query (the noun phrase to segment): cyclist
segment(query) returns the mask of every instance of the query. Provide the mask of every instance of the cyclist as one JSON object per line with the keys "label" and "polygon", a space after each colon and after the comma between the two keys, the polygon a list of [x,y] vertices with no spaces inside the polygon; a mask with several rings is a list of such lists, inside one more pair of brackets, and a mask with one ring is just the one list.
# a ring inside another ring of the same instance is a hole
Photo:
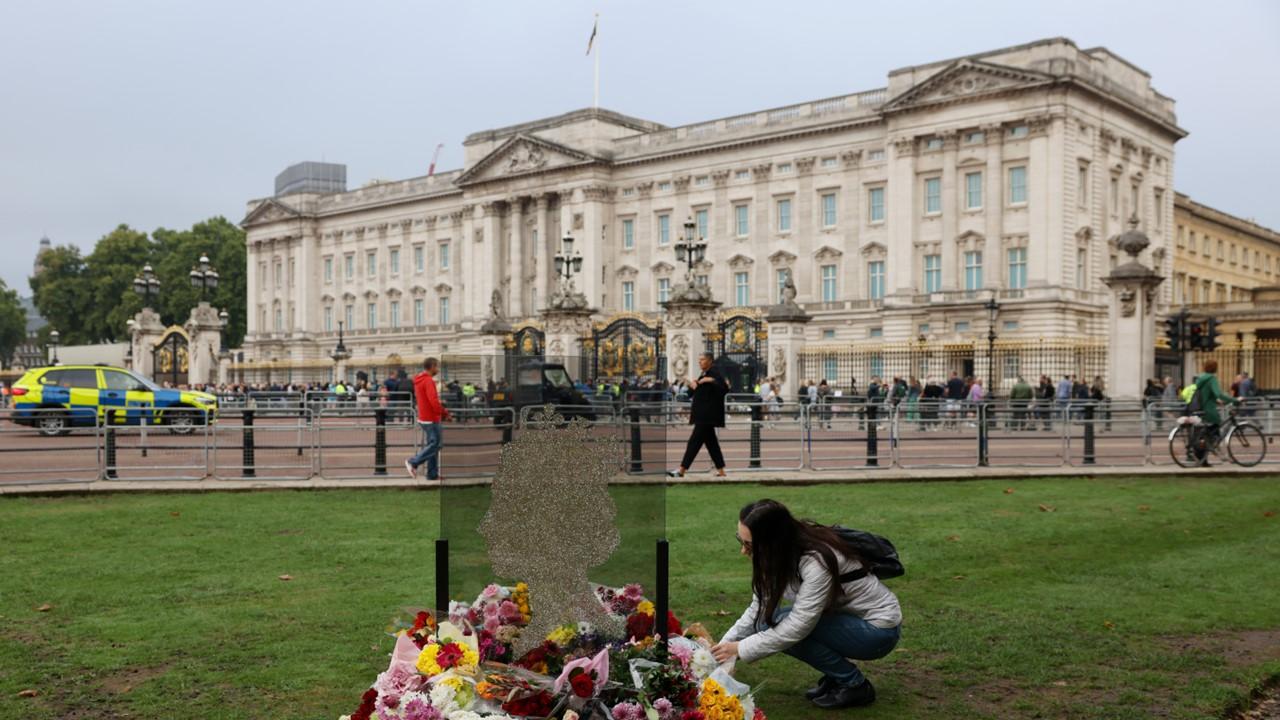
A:
{"label": "cyclist", "polygon": [[1201,414],[1203,424],[1199,430],[1205,443],[1195,443],[1195,453],[1204,465],[1208,466],[1207,457],[1208,450],[1217,445],[1219,428],[1222,422],[1217,406],[1220,401],[1226,403],[1238,403],[1239,401],[1223,392],[1217,378],[1218,364],[1216,360],[1210,359],[1204,363],[1202,374],[1194,380],[1195,389],[1191,402],[1192,410]]}

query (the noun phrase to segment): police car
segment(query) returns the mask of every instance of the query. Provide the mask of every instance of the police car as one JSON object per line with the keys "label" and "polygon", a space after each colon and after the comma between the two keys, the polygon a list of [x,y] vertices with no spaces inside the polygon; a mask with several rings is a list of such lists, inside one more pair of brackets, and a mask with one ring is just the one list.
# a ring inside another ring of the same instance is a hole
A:
{"label": "police car", "polygon": [[60,365],[29,370],[11,387],[12,419],[15,423],[37,428],[43,436],[65,435],[74,427],[88,427],[106,423],[107,411],[112,409],[111,423],[122,425],[166,425],[175,433],[186,434],[216,417],[218,399],[209,393],[161,388],[151,381],[126,369],[100,365]]}

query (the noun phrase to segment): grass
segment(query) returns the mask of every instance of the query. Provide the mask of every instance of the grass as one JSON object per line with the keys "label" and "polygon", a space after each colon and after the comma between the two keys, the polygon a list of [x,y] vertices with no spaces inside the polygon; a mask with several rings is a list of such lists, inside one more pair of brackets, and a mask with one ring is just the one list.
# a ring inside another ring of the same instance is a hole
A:
{"label": "grass", "polygon": [[[683,621],[702,621],[717,634],[729,626],[748,599],[749,568],[732,537],[737,506],[765,495],[781,499],[801,514],[883,532],[900,546],[908,573],[890,583],[904,605],[904,639],[890,658],[863,665],[880,692],[877,705],[845,715],[869,718],[1069,718],[1216,717],[1280,670],[1280,492],[1275,478],[1228,479],[1162,476],[1156,478],[1047,480],[996,482],[833,485],[803,487],[685,486],[668,490],[665,516],[672,547],[672,605]],[[420,490],[0,498],[0,718],[332,718],[349,711],[385,663],[391,643],[382,632],[391,618],[432,598],[432,542],[439,526],[439,494]],[[748,683],[768,681],[758,700],[775,720],[818,715],[798,695],[815,673],[782,655],[742,670]],[[34,699],[17,697],[28,687],[40,691]]]}

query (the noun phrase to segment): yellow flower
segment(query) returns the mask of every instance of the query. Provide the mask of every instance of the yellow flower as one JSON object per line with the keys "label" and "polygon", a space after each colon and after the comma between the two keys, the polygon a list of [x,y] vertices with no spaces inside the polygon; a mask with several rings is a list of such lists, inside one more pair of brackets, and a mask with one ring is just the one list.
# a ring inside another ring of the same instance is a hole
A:
{"label": "yellow flower", "polygon": [[567,646],[576,636],[576,627],[572,625],[564,625],[554,630],[547,635],[547,640],[561,647]]}
{"label": "yellow flower", "polygon": [[416,668],[423,674],[428,677],[432,677],[442,672],[442,668],[436,663],[436,656],[440,648],[438,644],[431,643],[425,646],[418,657],[416,664]]}
{"label": "yellow flower", "polygon": [[645,600],[638,604],[636,611],[638,613],[651,616],[655,614],[655,606],[651,601]]}

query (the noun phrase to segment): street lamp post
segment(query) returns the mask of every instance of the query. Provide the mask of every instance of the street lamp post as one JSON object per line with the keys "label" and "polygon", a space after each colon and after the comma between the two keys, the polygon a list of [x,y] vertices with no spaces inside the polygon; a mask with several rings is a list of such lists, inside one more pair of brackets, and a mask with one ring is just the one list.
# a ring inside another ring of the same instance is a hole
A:
{"label": "street lamp post", "polygon": [[158,296],[158,291],[160,286],[160,282],[153,271],[152,267],[149,263],[144,265],[140,274],[136,276],[133,282],[133,290],[144,299],[144,308],[150,307],[153,299]]}
{"label": "street lamp post", "polygon": [[51,330],[48,337],[49,339],[49,343],[52,348],[52,357],[51,364],[55,366],[59,364],[59,361],[57,355],[57,349],[60,338],[60,333],[56,330]]}
{"label": "street lamp post", "polygon": [[219,355],[224,357],[230,355],[229,349],[227,345],[227,328],[229,321],[229,312],[224,308],[219,313],[219,318],[221,322],[220,331],[220,348]]}
{"label": "street lamp post", "polygon": [[576,273],[580,273],[583,261],[581,253],[573,249],[575,239],[570,235],[566,235],[562,241],[562,248],[554,257],[556,272],[564,287],[565,295],[572,287],[572,276]]}
{"label": "street lamp post", "polygon": [[336,345],[329,355],[335,363],[334,374],[334,379],[337,380],[337,367],[344,361],[350,358],[351,354],[346,347],[344,343],[343,326],[344,324],[342,320],[338,321],[339,331],[338,340]]}
{"label": "street lamp post", "polygon": [[704,239],[696,236],[697,225],[690,217],[684,224],[684,237],[675,243],[675,252],[677,260],[687,265],[686,280],[688,285],[693,286],[693,270],[696,264],[704,260],[707,244]]}
{"label": "street lamp post", "polygon": [[216,270],[212,267],[206,254],[202,254],[197,265],[193,267],[189,274],[191,285],[200,290],[202,299],[207,301],[209,293],[217,288],[219,276]]}
{"label": "street lamp post", "polygon": [[988,383],[987,394],[988,398],[994,392],[995,384],[995,371],[994,344],[998,336],[995,330],[995,325],[1000,307],[996,299],[994,290],[990,298],[984,306],[989,315],[988,348]]}

